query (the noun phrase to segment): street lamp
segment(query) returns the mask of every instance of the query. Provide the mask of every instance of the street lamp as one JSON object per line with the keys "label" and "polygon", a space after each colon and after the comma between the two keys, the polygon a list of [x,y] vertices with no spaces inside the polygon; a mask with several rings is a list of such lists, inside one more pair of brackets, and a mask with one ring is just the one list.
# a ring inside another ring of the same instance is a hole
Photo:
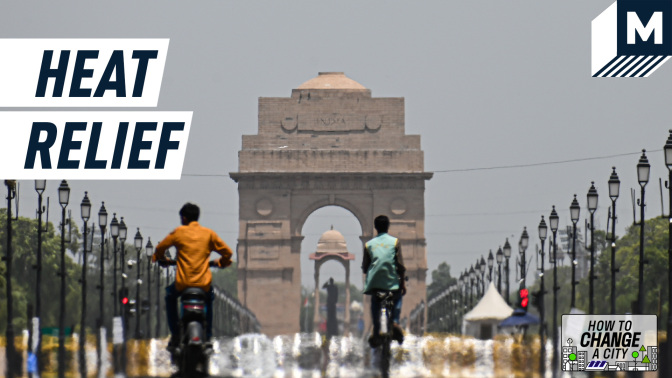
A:
{"label": "street lamp", "polygon": [[140,252],[142,248],[143,238],[138,227],[134,239],[134,246],[136,250],[137,256],[136,265],[137,263],[136,298],[136,321],[135,338],[138,339],[140,338],[140,314],[141,316],[140,307],[140,299],[141,267]]}
{"label": "street lamp", "polygon": [[559,224],[559,217],[553,205],[552,211],[549,217],[550,226],[553,236],[553,270],[554,274],[553,293],[553,319],[552,323],[553,327],[553,350],[552,367],[553,377],[556,377],[556,370],[558,366],[558,347],[557,349],[558,342],[557,319],[557,290],[558,292],[557,279],[557,232]]}
{"label": "street lamp", "polygon": [[151,319],[150,315],[151,311],[151,271],[152,263],[151,259],[153,252],[153,246],[151,242],[151,238],[149,238],[145,248],[146,253],[147,257],[147,292],[148,304],[149,308],[148,313],[146,317],[147,321],[147,328],[146,335],[148,339],[150,338],[151,328],[150,329]]}
{"label": "street lamp", "polygon": [[[41,336],[42,336],[40,323],[41,317],[41,283],[42,261],[42,233],[46,231],[42,225],[42,215],[45,211],[45,207],[42,206],[43,194],[46,188],[46,180],[35,180],[35,189],[38,194],[38,207],[37,248],[37,260],[35,268],[36,272],[35,305],[35,317],[38,322],[37,348],[33,352],[38,360],[38,369],[41,364],[39,360],[41,357]],[[47,198],[47,222],[48,224],[48,205],[49,201]]]}
{"label": "street lamp", "polygon": [[[609,188],[609,195],[612,202],[611,213],[612,228],[611,247],[611,314],[615,314],[616,301],[615,300],[616,295],[615,291],[616,285],[616,273],[620,270],[616,268],[615,259],[615,249],[616,245],[615,242],[616,238],[615,235],[616,209],[616,201],[619,196],[620,186],[620,181],[614,167],[612,167],[613,171],[608,182]],[[672,140],[668,140],[668,144],[670,144],[670,148],[672,151]],[[670,272],[672,272],[672,261],[670,261]],[[672,222],[670,222],[670,230],[672,230]],[[672,244],[668,247],[672,252]],[[670,198],[672,198],[672,188],[670,194]],[[666,164],[667,162],[667,151],[666,153]]]}
{"label": "street lamp", "polygon": [[591,182],[591,186],[587,194],[587,206],[590,213],[591,246],[590,250],[591,254],[590,268],[589,287],[589,314],[593,315],[594,311],[594,281],[595,277],[594,272],[594,255],[595,251],[594,240],[594,214],[597,209],[598,201],[598,194],[593,182]]}
{"label": "street lamp", "polygon": [[119,236],[119,223],[116,217],[116,213],[113,213],[113,218],[110,224],[110,234],[113,240],[113,303],[113,316],[118,316],[118,308],[117,277],[117,239]]}
{"label": "street lamp", "polygon": [[497,272],[498,280],[498,291],[501,296],[501,265],[503,261],[503,257],[504,258],[501,246],[500,246],[496,254],[496,259],[498,266],[498,274]]}
{"label": "street lamp", "polygon": [[[668,179],[666,182],[666,188],[668,189],[669,197],[669,205],[668,216],[669,220],[668,231],[668,304],[669,308],[667,329],[669,335],[672,329],[672,128],[664,147],[665,163],[668,170]],[[672,361],[672,341],[668,341],[667,346],[668,356],[667,354],[668,361]],[[615,241],[615,235],[612,234],[612,256],[614,255]],[[612,280],[614,280],[615,273],[612,273]],[[612,258],[612,267],[614,263],[613,256]],[[611,177],[615,175],[615,170]]]}
{"label": "street lamp", "polygon": [[[108,214],[103,201],[98,214],[99,225],[101,238],[100,255],[99,263],[100,267],[100,284],[98,285],[99,293],[99,328],[103,328],[105,324],[104,315],[105,315],[104,304],[104,279],[105,257],[104,251],[105,241],[105,233],[106,231]],[[106,340],[100,339],[101,332],[99,331],[97,334],[99,338],[97,348],[97,366],[99,372],[102,365],[102,349],[106,344]]]}
{"label": "street lamp", "polygon": [[538,232],[541,243],[541,263],[540,286],[539,298],[540,302],[540,321],[539,332],[541,352],[540,355],[540,368],[541,376],[545,377],[545,360],[546,362],[544,331],[545,331],[544,302],[545,289],[544,282],[544,243],[547,237],[548,228],[542,214],[538,228]]}
{"label": "street lamp", "polygon": [[[7,225],[6,235],[7,245],[3,259],[6,265],[5,275],[7,303],[7,314],[6,341],[14,340],[13,319],[13,307],[11,278],[12,274],[12,221],[15,220],[12,215],[12,200],[17,197],[17,184],[16,180],[5,180],[4,182],[7,187]],[[6,374],[8,378],[13,378],[15,372],[19,372],[21,368],[17,362],[18,360],[16,351],[13,342],[6,342],[5,359],[7,362]],[[18,208],[17,211],[17,216],[16,220],[18,220]]]}
{"label": "street lamp", "polygon": [[576,259],[576,226],[579,219],[580,213],[580,206],[575,193],[574,193],[574,198],[570,206],[570,217],[573,225],[572,228],[572,254],[571,269],[572,273],[571,292],[571,303],[570,308],[575,308],[576,288],[577,281],[576,278],[576,267],[578,263]]}
{"label": "street lamp", "polygon": [[509,260],[511,256],[511,247],[507,237],[503,248],[504,257],[506,258],[505,270],[506,278],[506,293],[505,297],[507,304],[511,305],[510,304],[510,296],[509,292],[510,288],[509,279]]}
{"label": "street lamp", "polygon": [[61,231],[61,257],[60,272],[59,272],[61,284],[59,322],[59,338],[58,361],[58,369],[59,377],[63,377],[65,373],[65,305],[66,276],[65,253],[65,238],[66,208],[69,201],[70,189],[66,180],[63,179],[58,189],[59,203],[62,208]]}
{"label": "street lamp", "polygon": [[[122,280],[121,289],[122,293],[127,296],[126,281],[127,276],[125,273],[125,267],[126,263],[125,256],[125,242],[127,239],[128,230],[123,218],[122,216],[119,225],[119,239],[121,242],[121,255],[119,259],[121,267],[121,276]],[[127,316],[126,307],[129,305],[126,303],[122,303],[121,313],[122,319],[122,339],[123,337],[121,356],[121,366],[122,372],[125,376],[126,366],[126,358],[127,350],[126,346],[127,328]]]}
{"label": "street lamp", "polygon": [[87,286],[87,273],[88,259],[87,255],[88,249],[87,245],[88,223],[91,213],[91,202],[86,191],[85,195],[80,205],[81,215],[83,222],[84,220],[83,241],[82,276],[81,280],[82,290],[81,323],[80,324],[79,350],[80,372],[86,376],[86,363],[85,348],[86,332]]}
{"label": "street lamp", "polygon": [[469,271],[470,285],[470,308],[473,307],[473,296],[474,282],[476,278],[476,274],[474,268],[474,266],[472,265]]}
{"label": "street lamp", "polygon": [[522,259],[521,264],[521,271],[522,287],[526,287],[525,281],[526,277],[526,262],[525,253],[529,243],[529,237],[525,226],[520,239],[521,255]]}
{"label": "street lamp", "polygon": [[488,260],[487,258],[487,263],[489,271],[489,282],[492,282],[492,273],[494,262],[494,257],[491,249],[489,252]]}
{"label": "street lamp", "polygon": [[643,286],[644,266],[644,228],[645,222],[644,218],[645,196],[645,187],[649,180],[650,165],[643,149],[642,151],[642,155],[637,165],[637,173],[638,179],[641,189],[641,198],[636,202],[640,207],[640,245],[639,268],[638,293],[638,301],[637,314],[644,314],[644,290]]}

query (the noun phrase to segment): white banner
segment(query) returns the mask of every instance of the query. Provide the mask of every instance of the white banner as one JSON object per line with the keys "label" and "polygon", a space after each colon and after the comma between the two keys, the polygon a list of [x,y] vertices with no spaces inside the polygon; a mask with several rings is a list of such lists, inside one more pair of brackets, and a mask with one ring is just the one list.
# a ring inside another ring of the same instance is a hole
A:
{"label": "white banner", "polygon": [[180,179],[186,151],[192,116],[192,112],[153,111],[149,112],[94,112],[90,111],[78,112],[51,111],[47,112],[0,112],[0,177],[15,179],[68,179],[125,180],[132,179],[155,180]]}
{"label": "white banner", "polygon": [[0,39],[0,50],[2,54],[0,61],[0,107],[153,107],[157,106],[169,43],[169,39]]}

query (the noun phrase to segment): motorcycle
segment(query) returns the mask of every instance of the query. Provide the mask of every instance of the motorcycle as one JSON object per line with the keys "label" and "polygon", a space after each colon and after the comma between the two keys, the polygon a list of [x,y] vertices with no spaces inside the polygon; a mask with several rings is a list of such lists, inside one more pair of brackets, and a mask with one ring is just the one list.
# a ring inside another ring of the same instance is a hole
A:
{"label": "motorcycle", "polygon": [[[171,362],[178,367],[178,372],[173,376],[184,378],[193,378],[208,377],[209,356],[212,352],[211,346],[208,341],[206,335],[206,300],[208,293],[199,288],[188,288],[183,290],[180,296],[180,305],[181,313],[179,325],[179,344],[171,352]],[[161,267],[175,266],[177,261],[169,260],[161,263]],[[211,261],[209,267],[218,267],[217,262]]]}

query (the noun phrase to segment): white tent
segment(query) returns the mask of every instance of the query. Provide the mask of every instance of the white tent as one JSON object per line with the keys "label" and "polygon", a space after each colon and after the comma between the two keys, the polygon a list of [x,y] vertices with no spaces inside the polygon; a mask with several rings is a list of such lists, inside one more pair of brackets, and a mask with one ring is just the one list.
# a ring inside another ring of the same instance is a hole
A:
{"label": "white tent", "polygon": [[485,294],[474,308],[464,316],[462,334],[469,335],[483,339],[488,339],[493,337],[497,332],[497,325],[512,314],[513,310],[499,293],[491,281]]}

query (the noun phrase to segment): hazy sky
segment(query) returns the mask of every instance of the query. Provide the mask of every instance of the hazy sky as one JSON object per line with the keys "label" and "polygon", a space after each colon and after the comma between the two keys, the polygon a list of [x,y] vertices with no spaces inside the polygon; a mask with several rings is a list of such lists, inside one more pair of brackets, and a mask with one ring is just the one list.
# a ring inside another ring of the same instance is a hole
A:
{"label": "hazy sky", "polygon": [[[528,0],[511,2],[493,1],[370,1],[315,2],[311,1],[165,1],[63,2],[41,1],[5,2],[0,13],[0,38],[171,38],[158,110],[194,110],[193,120],[183,173],[223,175],[211,177],[184,176],[180,181],[71,181],[73,212],[79,222],[79,202],[87,189],[96,213],[103,200],[109,212],[124,216],[133,234],[137,226],[156,243],[178,224],[177,209],[188,200],[202,205],[202,224],[214,229],[234,248],[238,234],[237,185],[225,174],[236,171],[242,134],[257,134],[257,97],[288,97],[292,90],[321,71],[341,71],[371,90],[374,97],[406,97],[406,134],[421,134],[426,170],[437,172],[426,186],[426,230],[429,271],[446,260],[457,274],[512,236],[514,247],[524,226],[529,228],[532,248],[538,242],[537,229],[541,214],[547,217],[555,203],[563,226],[570,221],[568,209],[574,193],[578,194],[584,216],[590,180],[595,180],[600,197],[596,226],[605,228],[608,204],[607,181],[614,164],[622,180],[618,229],[620,235],[633,220],[628,188],[636,187],[636,166],[641,148],[651,149],[652,182],[648,187],[648,217],[661,214],[657,178],[667,174],[661,149],[672,126],[668,93],[672,79],[672,62],[663,66],[648,79],[595,79],[590,77],[590,21],[610,5],[612,0],[538,2]],[[332,224],[344,234],[360,265],[359,224],[346,210],[326,208],[311,215],[305,227],[303,284],[313,287],[312,266],[306,256],[314,250],[318,237]],[[449,172],[445,170],[551,162],[617,155],[622,156],[569,163],[520,168]],[[21,216],[33,216],[36,200],[32,182],[21,182]],[[335,263],[326,265],[321,277],[342,280],[343,272]],[[57,216],[57,181],[49,181],[47,191],[52,198],[52,220]],[[3,126],[2,136],[12,133],[8,126]]]}

